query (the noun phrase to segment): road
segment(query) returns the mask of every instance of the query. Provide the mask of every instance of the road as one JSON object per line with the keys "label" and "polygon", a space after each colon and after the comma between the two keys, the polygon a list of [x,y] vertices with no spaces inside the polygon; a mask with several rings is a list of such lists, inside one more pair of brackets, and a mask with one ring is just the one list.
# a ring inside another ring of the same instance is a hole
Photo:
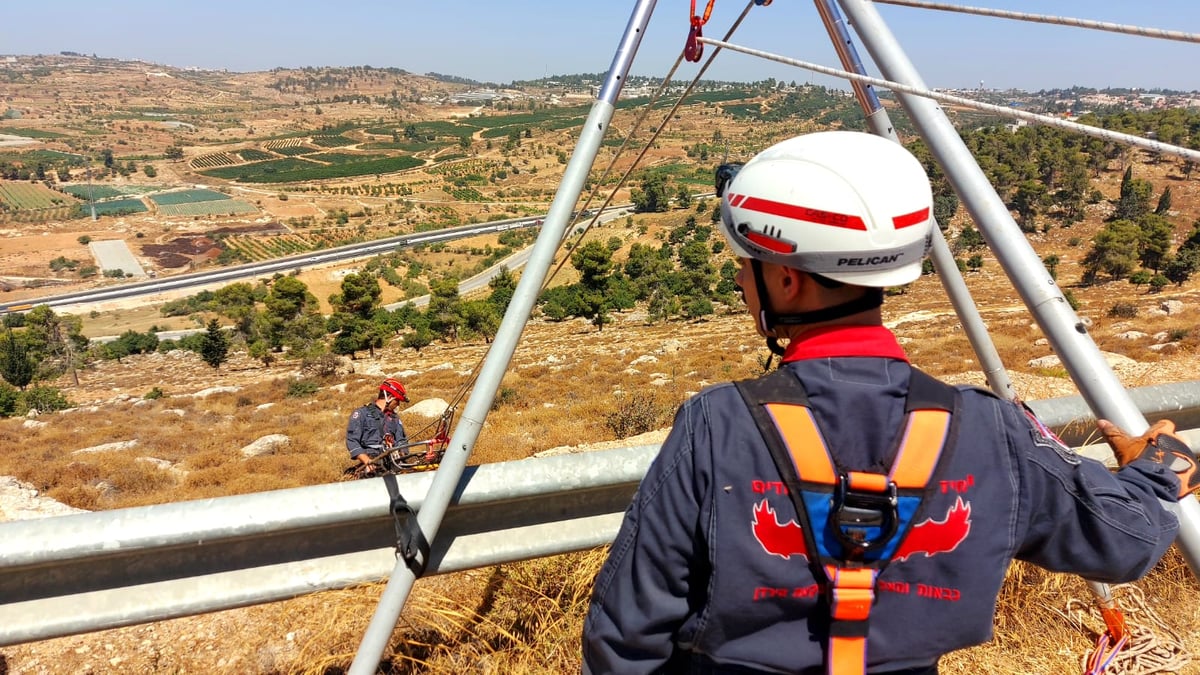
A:
{"label": "road", "polygon": [[[512,219],[398,236],[255,263],[222,268],[218,270],[187,274],[32,299],[0,305],[0,314],[15,311],[25,311],[39,305],[76,308],[103,301],[123,300],[169,291],[218,285],[238,280],[255,278],[337,262],[367,258],[400,249],[425,244],[441,242],[518,228],[540,227],[545,216]],[[622,216],[630,205],[609,206],[598,221],[603,222]]]}
{"label": "road", "polygon": [[[125,286],[136,291],[125,295],[111,295],[116,289],[59,295],[51,298],[0,307],[0,311],[24,311],[40,304],[74,307],[95,302],[134,298],[163,291],[225,283],[238,278],[256,277],[268,271],[299,269],[316,264],[326,264],[331,260],[323,258],[316,262],[310,261],[314,257],[333,253],[333,249],[324,252],[274,261],[255,266],[239,266],[236,276],[223,276],[222,272],[235,270],[231,268],[215,273],[186,275],[158,281],[172,283],[165,287],[160,283],[144,282]],[[338,257],[333,260],[348,260],[376,255],[400,246],[394,243],[384,244],[380,242],[408,239],[407,245],[449,240],[520,227],[540,226],[543,218],[521,219],[455,228],[451,237],[451,230],[416,234],[341,248],[352,249],[371,248],[372,252],[353,256]],[[517,270],[524,266],[532,252],[532,246],[516,252],[481,273],[459,283],[459,294],[465,295],[484,288],[502,269]],[[597,219],[597,225],[628,215],[629,205],[607,208]],[[422,307],[428,304],[430,296],[425,295],[382,306],[391,312],[406,304]],[[183,329],[158,332],[159,339],[176,339],[199,332],[205,329]],[[102,336],[91,339],[97,342],[110,342],[119,336]],[[296,259],[310,260],[304,265],[296,265]],[[246,267],[258,267],[252,274],[245,271]],[[102,292],[104,297],[94,297]]]}

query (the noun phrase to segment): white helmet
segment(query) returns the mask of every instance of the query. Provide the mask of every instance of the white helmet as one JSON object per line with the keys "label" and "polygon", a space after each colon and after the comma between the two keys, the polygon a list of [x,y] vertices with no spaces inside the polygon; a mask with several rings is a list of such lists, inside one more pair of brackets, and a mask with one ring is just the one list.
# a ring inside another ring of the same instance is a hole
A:
{"label": "white helmet", "polygon": [[865,132],[827,131],[791,138],[762,151],[736,173],[725,189],[721,205],[721,228],[733,251],[740,257],[756,259],[813,273],[851,285],[880,288],[910,283],[920,275],[922,259],[932,240],[932,196],[929,180],[920,162],[898,143]]}

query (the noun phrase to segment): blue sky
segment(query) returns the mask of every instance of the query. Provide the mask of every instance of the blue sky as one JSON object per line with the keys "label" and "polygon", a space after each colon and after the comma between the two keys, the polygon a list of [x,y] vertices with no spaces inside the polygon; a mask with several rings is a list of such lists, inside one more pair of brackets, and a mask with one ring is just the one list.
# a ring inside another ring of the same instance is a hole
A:
{"label": "blue sky", "polygon": [[[633,5],[632,0],[519,0],[515,2],[405,1],[316,2],[311,0],[169,0],[112,0],[108,2],[57,0],[50,2],[6,2],[0,13],[0,54],[56,53],[63,50],[121,58],[137,58],[181,67],[194,66],[242,71],[311,65],[363,65],[400,67],[415,73],[434,71],[486,81],[506,82],[552,74],[607,71]],[[935,87],[974,87],[1035,89],[1075,85],[1099,87],[1162,87],[1200,91],[1200,45],[1001,19],[880,5],[879,10],[928,84]],[[1060,15],[1200,33],[1200,3],[1195,0],[1058,0],[958,0],[959,4]],[[756,7],[732,39],[737,43],[836,68],[838,62],[811,1],[779,0],[767,7]],[[660,0],[633,69],[634,75],[664,75],[684,45],[690,1]],[[844,87],[844,81],[738,54],[723,53],[706,76],[716,79],[754,80],[768,77]],[[719,38],[746,4],[745,0],[718,0],[705,34]],[[690,78],[699,66],[684,63],[676,77]],[[872,72],[866,50],[857,43]]]}

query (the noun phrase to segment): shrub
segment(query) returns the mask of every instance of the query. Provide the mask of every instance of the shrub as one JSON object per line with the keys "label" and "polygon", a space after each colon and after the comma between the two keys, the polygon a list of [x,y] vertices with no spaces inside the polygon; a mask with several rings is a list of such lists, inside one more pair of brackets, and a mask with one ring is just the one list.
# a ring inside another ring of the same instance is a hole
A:
{"label": "shrub", "polygon": [[492,411],[498,410],[503,406],[512,404],[518,400],[519,394],[515,388],[507,386],[501,386],[497,392],[491,406]]}
{"label": "shrub", "polygon": [[1137,316],[1138,310],[1137,306],[1131,303],[1123,302],[1116,302],[1108,311],[1107,316],[1114,318],[1133,318]]}
{"label": "shrub", "polygon": [[81,245],[85,245],[89,244],[92,240],[90,236],[86,235],[81,236],[76,239]]}
{"label": "shrub", "polygon": [[653,395],[641,393],[636,393],[620,400],[616,409],[605,415],[605,425],[619,438],[624,438],[648,432],[658,428],[664,424],[667,412],[666,407],[659,403]]}
{"label": "shrub", "polygon": [[291,380],[288,385],[286,396],[289,398],[301,398],[311,396],[320,390],[320,386],[316,381],[309,379],[302,379],[300,380]]}
{"label": "shrub", "polygon": [[158,399],[163,398],[165,394],[158,386],[155,386],[143,396],[144,399],[149,400],[154,400]]}
{"label": "shrub", "polygon": [[338,372],[341,366],[341,359],[336,355],[328,352],[317,356],[303,359],[300,370],[305,374],[309,376],[321,378],[327,378],[335,376]]}
{"label": "shrub", "polygon": [[19,390],[5,382],[0,382],[0,417],[9,417],[15,415],[20,401],[20,394]]}
{"label": "shrub", "polygon": [[38,386],[25,391],[21,397],[24,410],[19,412],[34,410],[40,413],[63,410],[73,406],[57,388],[42,386]]}
{"label": "shrub", "polygon": [[1072,291],[1068,289],[1063,292],[1064,297],[1073,311],[1079,311],[1080,304],[1078,300]]}

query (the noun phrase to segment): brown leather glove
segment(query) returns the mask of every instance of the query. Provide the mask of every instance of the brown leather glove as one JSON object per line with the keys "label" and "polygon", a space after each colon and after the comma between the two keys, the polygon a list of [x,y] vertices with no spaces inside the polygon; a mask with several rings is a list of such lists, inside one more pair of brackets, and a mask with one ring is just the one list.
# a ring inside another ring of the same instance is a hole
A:
{"label": "brown leather glove", "polygon": [[1113,449],[1119,465],[1123,466],[1137,459],[1146,459],[1164,464],[1178,476],[1180,483],[1180,492],[1178,496],[1182,498],[1200,486],[1200,471],[1198,471],[1196,455],[1183,440],[1174,434],[1175,428],[1174,422],[1167,420],[1159,420],[1140,436],[1132,437],[1114,424],[1106,420],[1098,420],[1097,425],[1101,433]]}

